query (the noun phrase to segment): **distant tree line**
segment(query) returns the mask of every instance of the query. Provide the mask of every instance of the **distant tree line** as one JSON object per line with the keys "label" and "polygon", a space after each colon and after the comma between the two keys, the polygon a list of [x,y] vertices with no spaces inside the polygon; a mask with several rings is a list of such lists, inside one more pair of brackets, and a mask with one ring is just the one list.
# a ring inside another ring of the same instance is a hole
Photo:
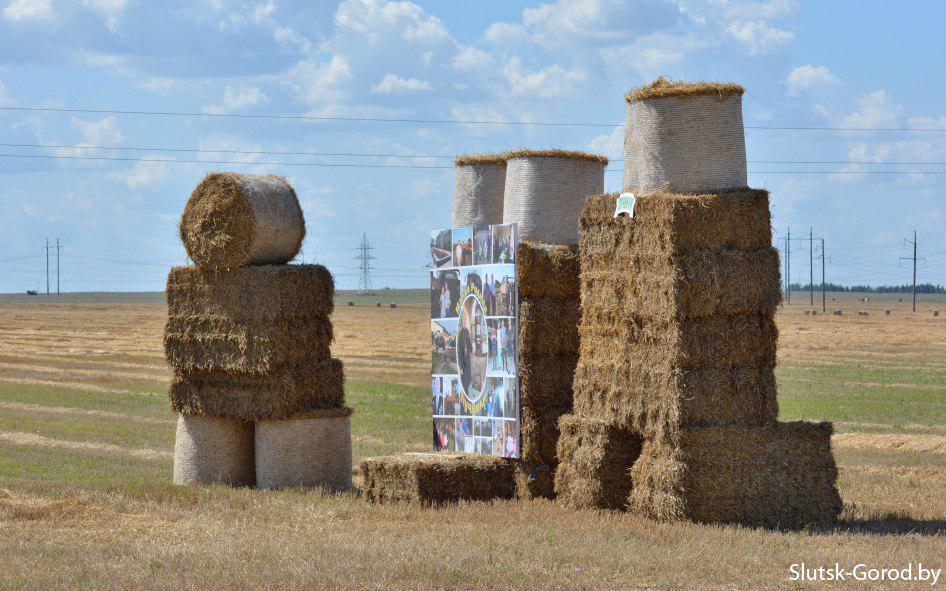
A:
{"label": "distant tree line", "polygon": [[[878,293],[912,293],[912,284],[872,286],[864,285],[852,285],[848,286],[831,283],[826,283],[826,290],[833,292],[855,292]],[[946,288],[945,286],[926,283],[924,284],[917,284],[917,293],[930,294],[946,294]],[[792,291],[807,291],[810,289],[809,284],[791,283],[790,287]],[[814,289],[821,291],[821,283],[815,283]]]}

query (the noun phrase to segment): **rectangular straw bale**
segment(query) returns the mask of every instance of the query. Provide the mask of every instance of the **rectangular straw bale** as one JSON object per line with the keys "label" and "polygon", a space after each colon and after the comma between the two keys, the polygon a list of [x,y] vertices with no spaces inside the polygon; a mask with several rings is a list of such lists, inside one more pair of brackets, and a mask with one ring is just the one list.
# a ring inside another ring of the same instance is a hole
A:
{"label": "rectangular straw bale", "polygon": [[648,436],[677,433],[682,428],[718,425],[762,425],[775,422],[778,413],[776,384],[773,367],[741,366],[720,368],[708,367],[686,370],[665,366],[655,367],[632,358],[603,360],[587,359],[583,357],[575,371],[574,412],[583,416],[594,417],[636,430]]}
{"label": "rectangular straw bale", "polygon": [[167,295],[169,316],[192,316],[196,314],[246,320],[254,324],[262,324],[284,316],[327,316],[332,312],[334,305],[334,281],[330,272],[321,265],[291,265],[243,266],[226,272],[205,273],[192,266],[172,267],[168,278]]}
{"label": "rectangular straw bale", "polygon": [[572,408],[574,372],[578,359],[578,352],[541,354],[525,352],[520,348],[519,373],[520,406],[524,408]]}
{"label": "rectangular straw bale", "polygon": [[557,447],[559,435],[559,418],[570,411],[570,406],[535,407],[523,403],[520,412],[520,457],[518,461],[515,477],[517,496],[521,498],[554,498],[554,475],[558,466]]}
{"label": "rectangular straw bale", "polygon": [[251,322],[243,318],[213,315],[196,314],[191,316],[169,316],[165,325],[164,342],[166,359],[173,368],[180,370],[214,370],[255,373],[267,373],[286,366],[324,361],[330,358],[333,331],[332,324],[327,316],[281,316],[266,322]]}
{"label": "rectangular straw bale", "polygon": [[579,294],[579,262],[577,245],[560,245],[525,242],[519,242],[516,254],[516,268],[519,299],[551,298],[561,300],[577,299]]}
{"label": "rectangular straw bale", "polygon": [[633,220],[627,216],[613,217],[618,194],[592,196],[588,198],[581,218],[582,232],[598,237],[598,241],[590,242],[587,246],[602,246],[601,237],[619,235],[630,250],[641,250],[666,256],[679,255],[698,250],[715,250],[726,249],[757,250],[771,245],[771,227],[768,191],[755,189],[737,189],[718,193],[698,194],[678,194],[666,191],[636,196]]}
{"label": "rectangular straw bale", "polygon": [[629,508],[651,518],[669,521],[683,519],[711,523],[738,523],[753,526],[780,527],[800,527],[811,524],[831,523],[841,511],[842,504],[836,485],[838,472],[831,448],[832,425],[828,423],[775,423],[762,427],[715,427],[686,430],[675,444],[653,440],[645,441],[641,455],[631,470],[633,485],[629,498]]}
{"label": "rectangular straw bale", "polygon": [[630,474],[631,467],[641,452],[642,439],[636,432],[601,420],[568,414],[560,418],[558,448],[559,465],[555,475],[555,490],[557,498],[565,505],[575,508],[602,509],[623,509],[626,505],[632,482]]}
{"label": "rectangular straw bale", "polygon": [[719,367],[749,365],[775,366],[778,330],[773,318],[767,315],[753,314],[742,314],[731,316],[714,316],[697,320],[673,320],[669,322],[648,322],[636,317],[601,311],[584,315],[580,327],[580,354],[582,359],[607,358],[612,357],[618,359],[633,358],[647,365],[664,365],[687,369],[705,366]]}
{"label": "rectangular straw bale", "polygon": [[169,391],[174,412],[251,421],[258,419],[284,419],[305,410],[332,409],[342,407],[344,400],[344,374],[342,362],[336,358],[317,364],[307,364],[290,367],[277,372],[264,374],[215,371],[176,372]]}
{"label": "rectangular straw bale", "polygon": [[604,266],[599,264],[604,254],[582,263],[582,312],[593,314],[608,312],[648,319],[669,321],[675,318],[705,318],[716,315],[753,314],[771,315],[782,301],[778,252],[772,247],[752,251],[745,251],[732,249],[712,251],[703,250],[668,258],[655,257],[643,252],[631,258],[609,257],[614,263]]}
{"label": "rectangular straw bale", "polygon": [[455,454],[400,454],[392,456],[366,459],[357,467],[359,484],[366,499],[377,502],[402,501],[418,502],[423,505],[437,505],[464,500],[469,501],[483,501],[512,498],[514,494],[513,462],[499,457]]}
{"label": "rectangular straw bale", "polygon": [[558,300],[546,297],[532,299],[522,299],[519,304],[519,357],[533,358],[537,356],[546,356],[561,353],[576,353],[579,345],[578,327],[581,313],[578,299]]}

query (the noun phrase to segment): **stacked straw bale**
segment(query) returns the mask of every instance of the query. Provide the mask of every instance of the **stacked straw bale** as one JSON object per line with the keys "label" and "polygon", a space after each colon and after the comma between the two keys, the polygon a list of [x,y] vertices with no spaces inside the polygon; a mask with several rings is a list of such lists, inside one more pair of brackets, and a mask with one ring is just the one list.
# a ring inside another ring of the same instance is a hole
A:
{"label": "stacked straw bale", "polygon": [[[205,178],[190,197],[180,224],[181,236],[195,265],[172,268],[167,285],[168,313],[164,339],[166,358],[175,371],[169,393],[173,409],[181,415],[175,461],[175,482],[256,484],[269,489],[285,486],[323,486],[337,491],[351,488],[350,410],[344,407],[344,379],[342,363],[331,356],[334,280],[322,265],[282,265],[296,255],[306,230],[295,192],[282,177],[218,173]],[[239,458],[243,471],[232,466]]]}
{"label": "stacked straw bale", "polygon": [[503,203],[506,175],[506,156],[494,154],[459,155],[455,160],[455,180],[452,213],[452,227],[476,226],[502,224],[503,216]]}
{"label": "stacked straw bale", "polygon": [[358,466],[358,480],[364,498],[377,502],[406,501],[418,502],[424,505],[437,505],[461,501],[481,501],[513,498],[515,491],[513,464],[499,457],[455,454],[425,454],[406,453],[393,456],[366,459]]}
{"label": "stacked straw bale", "polygon": [[548,498],[554,497],[554,474],[557,467],[558,421],[562,415],[571,412],[574,372],[578,357],[578,326],[580,314],[578,273],[579,269],[578,252],[575,246],[521,242],[517,251],[517,279],[519,302],[519,336],[517,346],[519,360],[520,424],[520,455],[515,474],[518,497],[527,498],[541,497]]}
{"label": "stacked straw bale", "polygon": [[604,172],[608,162],[606,157],[582,152],[559,150],[518,150],[504,154],[507,161],[503,207],[503,223],[518,223],[519,240],[553,244],[578,244],[578,219],[587,196],[604,192]]}

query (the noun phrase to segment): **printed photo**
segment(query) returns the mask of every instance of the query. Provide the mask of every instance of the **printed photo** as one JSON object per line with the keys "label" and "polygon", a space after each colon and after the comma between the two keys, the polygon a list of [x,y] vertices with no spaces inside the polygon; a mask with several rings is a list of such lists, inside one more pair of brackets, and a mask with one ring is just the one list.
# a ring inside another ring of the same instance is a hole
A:
{"label": "printed photo", "polygon": [[431,268],[435,269],[452,266],[452,250],[451,239],[452,233],[450,229],[445,230],[436,231],[431,234],[430,244]]}
{"label": "printed photo", "polygon": [[515,331],[516,323],[514,318],[492,318],[487,320],[488,339],[489,343],[488,368],[488,375],[516,375],[516,336]]}
{"label": "printed photo", "polygon": [[433,441],[435,451],[453,451],[456,449],[455,438],[455,424],[453,419],[434,418]]}
{"label": "printed photo", "polygon": [[505,423],[507,422],[500,419],[493,419],[493,430],[492,453],[497,456],[503,456],[505,445]]}
{"label": "printed photo", "polygon": [[455,442],[454,451],[461,452],[465,451],[465,442],[467,435],[463,428],[463,423],[464,419],[456,418],[454,419],[455,431]]}
{"label": "printed photo", "polygon": [[444,378],[441,376],[434,376],[432,379],[432,401],[433,415],[443,415],[445,414]]}
{"label": "printed photo", "polygon": [[489,311],[489,316],[514,316],[516,312],[516,298],[515,269],[511,264],[502,266],[495,266],[484,272],[483,287],[482,291]]}
{"label": "printed photo", "polygon": [[488,345],[485,312],[479,298],[471,293],[464,299],[460,312],[456,341],[457,362],[462,390],[467,401],[472,404],[478,404],[482,396],[487,370]]}
{"label": "printed photo", "polygon": [[459,270],[447,270],[443,271],[430,273],[431,285],[431,318],[450,318],[457,317],[456,306],[461,290]]}
{"label": "printed photo", "polygon": [[452,416],[462,414],[462,405],[460,399],[461,394],[460,392],[459,379],[455,376],[448,376],[444,378],[444,403],[443,408],[444,412],[441,414]]}
{"label": "printed photo", "polygon": [[517,383],[516,379],[510,378],[503,378],[503,392],[505,397],[502,414],[506,418],[518,419],[518,392],[516,391]]}
{"label": "printed photo", "polygon": [[456,374],[460,372],[457,363],[457,327],[458,321],[455,319],[431,320],[432,356],[432,374]]}
{"label": "printed photo", "polygon": [[498,225],[491,226],[492,232],[492,262],[497,263],[506,264],[515,262],[515,256],[516,234],[515,227],[511,225]]}
{"label": "printed photo", "polygon": [[490,264],[492,261],[491,255],[492,249],[492,232],[490,226],[479,227],[474,229],[473,252],[473,265],[481,265]]}
{"label": "printed photo", "polygon": [[505,446],[503,457],[519,457],[518,433],[517,422],[513,421],[504,421],[505,434],[504,438]]}
{"label": "printed photo", "polygon": [[452,230],[452,236],[451,240],[453,265],[457,267],[462,266],[468,266],[473,264],[473,232],[472,228],[456,228]]}

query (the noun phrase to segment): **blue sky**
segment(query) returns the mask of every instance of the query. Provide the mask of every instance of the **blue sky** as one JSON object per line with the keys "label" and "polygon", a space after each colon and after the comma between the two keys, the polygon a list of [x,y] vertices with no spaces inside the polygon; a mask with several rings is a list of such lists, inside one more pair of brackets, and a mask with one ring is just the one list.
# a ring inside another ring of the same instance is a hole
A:
{"label": "blue sky", "polygon": [[[602,126],[549,126],[290,120],[0,110],[0,143],[67,147],[0,146],[0,153],[59,158],[0,158],[0,293],[45,287],[43,240],[62,238],[64,290],[160,290],[169,265],[185,261],[175,227],[189,192],[209,170],[283,173],[294,183],[303,203],[309,230],[303,260],[327,263],[344,289],[357,285],[355,248],[364,232],[376,248],[375,286],[422,286],[428,231],[449,224],[453,154],[475,151],[554,147],[587,149],[620,159],[625,91],[657,77],[734,81],[746,85],[745,114],[747,126],[946,129],[946,67],[942,66],[944,2],[649,1],[569,0],[546,2],[229,1],[146,2],[139,0],[0,0],[0,107],[15,107],[234,114],[283,114],[400,119],[598,123]],[[779,234],[813,231],[826,239],[829,281],[877,283],[909,282],[909,272],[897,259],[910,253],[902,240],[919,231],[922,281],[946,283],[946,174],[914,174],[909,171],[946,171],[946,138],[946,132],[746,130],[751,185],[772,191],[774,225]],[[370,168],[273,165],[267,162],[444,166],[449,168]],[[793,280],[807,275],[807,244],[795,243]],[[246,154],[259,151],[381,154],[385,157]],[[609,189],[619,188],[621,163],[612,164],[606,178]],[[72,156],[163,160],[159,162],[74,160]],[[184,160],[242,161],[248,164],[195,164]],[[903,171],[897,174],[867,174],[863,171]]]}

